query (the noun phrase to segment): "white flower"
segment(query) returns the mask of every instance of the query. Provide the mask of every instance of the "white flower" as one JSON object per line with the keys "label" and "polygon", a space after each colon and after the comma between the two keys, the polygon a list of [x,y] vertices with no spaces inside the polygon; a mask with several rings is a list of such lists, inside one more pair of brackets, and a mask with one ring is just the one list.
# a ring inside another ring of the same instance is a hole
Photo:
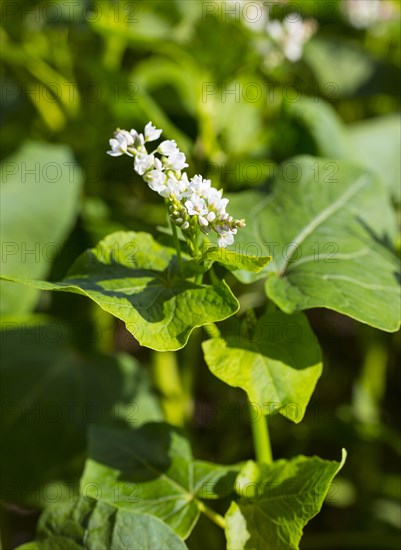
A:
{"label": "white flower", "polygon": [[226,198],[222,198],[222,191],[212,188],[209,193],[208,200],[209,207],[217,212],[219,216],[223,216],[226,212],[225,211],[227,205],[230,200]]}
{"label": "white flower", "polygon": [[228,232],[222,233],[218,239],[218,243],[219,247],[225,248],[226,247],[232,245],[234,241],[234,237],[231,231],[226,231]]}
{"label": "white flower", "polygon": [[134,144],[134,138],[130,133],[125,130],[117,130],[114,135],[115,137],[109,140],[109,143],[111,147],[111,150],[106,152],[111,156],[121,156],[122,154],[126,154],[130,156],[134,156],[129,152],[127,150],[128,147]]}
{"label": "white flower", "polygon": [[170,170],[174,170],[176,171],[181,170],[189,165],[185,162],[186,160],[185,154],[179,151],[177,151],[167,158],[163,163],[166,169]]}
{"label": "white flower", "polygon": [[202,197],[207,198],[209,193],[211,189],[211,182],[209,179],[205,179],[200,175],[196,175],[190,180],[189,187],[191,191]]}
{"label": "white flower", "polygon": [[342,2],[342,8],[350,22],[355,28],[367,28],[376,23],[382,21],[390,20],[397,15],[395,5],[387,0],[346,0]]}
{"label": "white flower", "polygon": [[284,29],[282,25],[279,21],[275,20],[271,21],[268,21],[267,25],[266,27],[269,35],[278,42],[279,41],[283,38],[284,34]]}
{"label": "white flower", "polygon": [[176,144],[175,140],[165,140],[158,146],[157,151],[161,154],[165,156],[170,156],[175,153],[179,151],[179,150]]}
{"label": "white flower", "polygon": [[127,152],[126,147],[126,145],[124,148],[124,144],[122,144],[116,139],[113,138],[109,140],[109,145],[110,143],[111,150],[107,151],[107,154],[111,156],[120,156],[126,153]]}
{"label": "white flower", "polygon": [[187,210],[189,215],[199,215],[203,216],[207,215],[208,211],[205,200],[200,197],[196,194],[192,194],[191,199],[185,202],[185,206]]}
{"label": "white flower", "polygon": [[144,132],[144,138],[145,142],[153,141],[157,140],[160,136],[162,132],[162,130],[158,129],[150,122],[148,122],[145,127]]}
{"label": "white flower", "polygon": [[144,176],[145,181],[146,181],[151,189],[156,192],[162,195],[162,193],[166,187],[165,183],[166,177],[165,173],[163,171],[154,169],[147,172]]}
{"label": "white flower", "polygon": [[180,180],[185,186],[187,190],[189,186],[189,182],[188,177],[186,172],[185,172],[181,174],[181,180]]}
{"label": "white flower", "polygon": [[166,184],[164,192],[162,196],[166,198],[171,194],[179,201],[181,201],[187,189],[186,182],[172,177],[169,177]]}
{"label": "white flower", "polygon": [[129,133],[133,140],[133,142],[134,142],[139,139],[139,135],[137,131],[135,129],[131,129]]}
{"label": "white flower", "polygon": [[143,134],[141,133],[140,132],[137,136],[136,140],[137,148],[142,148],[145,150],[144,143],[145,145],[145,139]]}
{"label": "white flower", "polygon": [[316,29],[316,24],[315,20],[311,19],[303,21],[297,13],[291,13],[281,22],[274,20],[267,23],[266,29],[268,33],[282,50],[286,58],[294,63],[302,57],[303,47],[304,45],[314,33]]}
{"label": "white flower", "polygon": [[291,61],[297,61],[302,57],[303,47],[304,45],[314,33],[316,28],[316,23],[312,20],[303,21],[299,19],[291,20],[291,15],[290,15],[284,19],[284,26],[288,37],[284,45],[284,55]]}
{"label": "white flower", "polygon": [[142,175],[146,172],[154,167],[155,159],[156,158],[152,155],[139,154],[135,157],[134,162],[134,168],[136,172],[140,175]]}
{"label": "white flower", "polygon": [[131,133],[125,130],[121,130],[119,129],[114,133],[115,137],[119,140],[125,140],[128,145],[132,145],[134,142],[134,138],[131,134]]}

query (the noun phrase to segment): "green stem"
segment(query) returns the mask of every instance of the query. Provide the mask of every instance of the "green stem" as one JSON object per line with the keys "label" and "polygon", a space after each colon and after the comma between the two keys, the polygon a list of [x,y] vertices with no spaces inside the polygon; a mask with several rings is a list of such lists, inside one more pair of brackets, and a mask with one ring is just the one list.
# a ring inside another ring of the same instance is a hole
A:
{"label": "green stem", "polygon": [[[266,415],[262,415],[259,419],[260,410],[255,407],[253,403],[249,402],[249,409],[255,452],[257,462],[267,464],[271,464],[273,460],[267,420]],[[255,416],[258,420],[252,421]]]}
{"label": "green stem", "polygon": [[188,398],[192,398],[195,381],[194,379],[195,371],[201,351],[202,333],[201,329],[199,327],[194,329],[185,347],[181,350],[182,358],[180,362],[182,365],[182,386]]}
{"label": "green stem", "polygon": [[178,237],[177,230],[176,226],[170,218],[170,223],[172,230],[172,235],[174,244],[177,254],[177,258],[180,270],[181,270],[182,266],[182,262],[181,251],[180,245]]}
{"label": "green stem", "polygon": [[200,254],[199,253],[199,230],[197,226],[196,225],[194,238],[193,242],[194,250],[194,255],[195,259],[199,258]]}
{"label": "green stem", "polygon": [[115,325],[115,318],[111,314],[96,306],[92,308],[93,314],[93,321],[97,329],[100,333],[101,337],[97,342],[96,347],[97,351],[108,354],[113,352],[116,346],[115,335],[116,326]]}
{"label": "green stem", "polygon": [[353,410],[355,415],[361,422],[368,423],[378,423],[380,420],[381,403],[384,397],[386,389],[386,382],[387,368],[389,359],[388,354],[388,346],[386,341],[381,334],[374,330],[361,329],[361,340],[366,350],[361,373],[354,385],[353,398]]}
{"label": "green stem", "polygon": [[214,269],[212,266],[209,271],[210,278],[213,285],[217,285],[220,281],[216,274],[215,275]]}
{"label": "green stem", "polygon": [[215,323],[208,323],[204,325],[203,326],[204,329],[211,338],[218,338],[221,336],[220,331]]}
{"label": "green stem", "polygon": [[195,502],[200,512],[204,513],[204,515],[208,517],[212,522],[223,529],[225,529],[226,525],[225,518],[210,508],[203,502],[197,499],[194,499]]}
{"label": "green stem", "polygon": [[161,395],[161,405],[167,422],[180,427],[184,426],[186,417],[186,400],[182,385],[180,374],[177,362],[177,354],[173,352],[167,351],[165,352],[154,352],[153,357],[152,374],[154,385]]}
{"label": "green stem", "polygon": [[181,377],[183,390],[186,400],[186,406],[187,418],[188,420],[192,418],[194,411],[195,398],[194,397],[194,392],[196,385],[197,367],[199,363],[201,348],[202,332],[200,328],[196,328],[192,333],[185,348],[180,353]]}

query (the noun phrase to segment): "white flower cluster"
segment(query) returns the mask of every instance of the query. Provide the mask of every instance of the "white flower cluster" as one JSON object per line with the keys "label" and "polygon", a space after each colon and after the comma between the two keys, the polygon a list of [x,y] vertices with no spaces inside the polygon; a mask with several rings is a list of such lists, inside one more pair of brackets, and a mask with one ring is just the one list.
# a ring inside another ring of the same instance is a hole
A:
{"label": "white flower cluster", "polygon": [[277,20],[268,21],[266,28],[268,35],[273,39],[275,43],[281,50],[284,55],[289,61],[294,62],[299,61],[302,56],[304,44],[308,41],[315,32],[317,27],[316,21],[313,19],[302,20],[299,14],[291,13],[281,22]]}
{"label": "white flower cluster", "polygon": [[379,22],[393,19],[396,15],[395,3],[394,4],[387,0],[344,0],[342,4],[342,8],[351,25],[359,29],[367,28]]}
{"label": "white flower cluster", "polygon": [[[170,217],[174,223],[180,227],[184,234],[191,235],[195,228],[199,227],[202,232],[207,234],[212,230],[218,234],[218,246],[223,247],[232,245],[238,228],[244,227],[244,220],[236,220],[226,212],[228,199],[222,197],[222,191],[212,187],[210,180],[204,178],[200,175],[196,175],[190,179],[182,170],[188,166],[185,155],[178,148],[174,140],[163,141],[154,151],[148,153],[145,143],[157,140],[162,133],[150,121],[145,127],[143,134],[132,129],[130,132],[118,129],[109,141],[111,150],[106,153],[112,156],[119,156],[125,154],[134,157],[134,170],[141,175],[151,189],[167,200],[169,208]],[[159,154],[160,158],[155,155]]]}
{"label": "white flower cluster", "polygon": [[[274,18],[275,12],[284,13],[284,7],[288,13],[288,0],[275,0],[268,2],[261,0],[255,0],[251,2],[247,0],[221,0],[220,4],[223,11],[224,17],[229,16],[236,21],[240,21],[244,25],[257,34],[267,37],[269,42],[257,40],[255,44],[256,49],[265,55],[265,64],[270,67],[274,67],[283,62],[284,58],[292,62],[300,61],[304,45],[317,30],[317,21],[312,18],[303,20],[300,14],[291,12],[281,21]],[[350,2],[360,3],[369,2],[385,2],[389,0],[344,0]]]}

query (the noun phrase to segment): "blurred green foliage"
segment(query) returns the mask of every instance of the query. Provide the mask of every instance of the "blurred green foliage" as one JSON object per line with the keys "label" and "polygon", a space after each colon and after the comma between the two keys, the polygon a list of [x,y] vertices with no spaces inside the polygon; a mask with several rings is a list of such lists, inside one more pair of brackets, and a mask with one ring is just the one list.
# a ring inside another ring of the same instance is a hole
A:
{"label": "blurred green foliage", "polygon": [[[118,164],[105,154],[114,128],[141,128],[150,120],[187,154],[192,175],[199,172],[230,192],[257,187],[264,194],[270,187],[272,169],[295,153],[350,160],[372,170],[378,177],[399,220],[400,184],[400,2],[393,2],[395,16],[362,29],[351,25],[338,1],[304,0],[297,5],[303,17],[315,17],[320,27],[305,48],[302,61],[270,67],[264,62],[264,37],[241,19],[241,2],[233,16],[220,2],[184,0],[154,0],[90,2],[6,0],[1,3],[1,120],[3,243],[39,243],[39,257],[28,275],[29,265],[8,248],[14,275],[61,278],[74,259],[104,236],[119,229],[145,230],[161,237],[157,227],[166,225],[164,207],[133,171],[130,158],[122,158]],[[41,411],[51,392],[54,403],[77,402],[81,414],[87,402],[101,403],[105,423],[121,424],[163,417],[148,379],[152,354],[139,347],[121,324],[77,296],[64,295],[25,297],[20,289],[12,296],[4,290],[2,393],[5,419],[1,527],[4,549],[33,538],[35,513],[28,510],[49,504],[51,497],[37,498],[49,482],[60,483],[64,500],[67,487],[75,487],[82,470],[86,441],[86,417],[52,429],[25,415],[27,410]],[[348,463],[334,484],[323,511],[307,528],[302,548],[398,549],[401,479],[398,468],[401,451],[399,396],[401,381],[399,374],[400,334],[385,334],[328,310],[316,309],[307,314],[324,352],[324,372],[302,423],[294,425],[277,415],[270,422],[276,457],[290,457],[298,453],[335,456],[342,445],[348,449]],[[203,335],[200,330],[191,335],[189,347],[178,352],[180,362],[193,365],[193,376],[184,383],[184,393],[159,394],[167,408],[182,399],[192,420],[186,424],[196,457],[226,464],[247,459],[253,452],[244,394],[209,375],[197,346]],[[189,548],[223,548],[222,534],[215,526],[200,523],[188,540]],[[259,281],[247,287],[229,277],[242,306],[263,310],[265,299]],[[42,173],[46,155],[49,162],[73,162],[75,168],[67,181]],[[44,258],[44,245],[56,243],[55,252]],[[62,445],[52,447],[57,430],[62,432]],[[58,338],[51,338],[43,327],[56,327]],[[7,192],[14,181],[16,196],[7,201]],[[398,236],[386,245],[400,247]],[[128,406],[140,402],[138,415]],[[20,225],[13,233],[11,220]],[[41,211],[35,206],[41,196]]]}

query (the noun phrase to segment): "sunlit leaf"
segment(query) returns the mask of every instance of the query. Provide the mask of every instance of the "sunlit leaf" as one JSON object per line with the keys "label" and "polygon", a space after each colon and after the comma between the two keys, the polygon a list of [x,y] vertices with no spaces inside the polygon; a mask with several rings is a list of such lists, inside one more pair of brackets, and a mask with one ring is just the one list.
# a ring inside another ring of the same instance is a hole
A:
{"label": "sunlit leaf", "polygon": [[397,259],[387,248],[394,235],[394,216],[385,191],[372,173],[342,161],[331,161],[309,157],[295,157],[279,168],[272,194],[267,196],[254,192],[239,193],[231,198],[230,206],[234,216],[246,216],[247,226],[236,234],[235,250],[245,254],[272,255],[273,261],[258,274],[239,271],[233,272],[243,283],[266,277],[266,294],[286,313],[317,307],[329,308],[386,331],[396,331],[400,325],[400,304],[399,267]]}
{"label": "sunlit leaf", "polygon": [[180,276],[174,249],[159,245],[151,236],[145,233],[119,232],[110,235],[100,242],[97,247],[86,252],[77,260],[65,279],[57,283],[10,277],[6,278],[40,289],[70,292],[88,296],[102,308],[125,322],[128,330],[135,336],[141,345],[162,351],[179,349],[185,345],[193,329],[207,323],[223,320],[232,315],[238,310],[238,302],[224,281],[219,281],[215,285],[197,284]]}
{"label": "sunlit leaf", "polygon": [[309,327],[306,317],[302,314],[287,315],[281,312],[264,314],[253,326],[246,327],[236,335],[231,335],[225,339],[215,338],[203,343],[205,359],[212,373],[231,386],[239,387],[246,391],[250,400],[266,415],[279,412],[294,422],[299,422],[304,415],[305,410],[322,370],[321,355],[319,346],[313,333]]}
{"label": "sunlit leaf", "polygon": [[299,456],[290,460],[279,460],[270,465],[259,466],[259,475],[257,481],[244,482],[244,476],[240,475],[241,481],[238,491],[241,497],[238,503],[233,502],[226,515],[227,550],[257,549],[272,550],[298,550],[304,527],[320,510],[334,477],[345,463],[346,454],[344,450],[341,462],[323,460],[317,457]]}

